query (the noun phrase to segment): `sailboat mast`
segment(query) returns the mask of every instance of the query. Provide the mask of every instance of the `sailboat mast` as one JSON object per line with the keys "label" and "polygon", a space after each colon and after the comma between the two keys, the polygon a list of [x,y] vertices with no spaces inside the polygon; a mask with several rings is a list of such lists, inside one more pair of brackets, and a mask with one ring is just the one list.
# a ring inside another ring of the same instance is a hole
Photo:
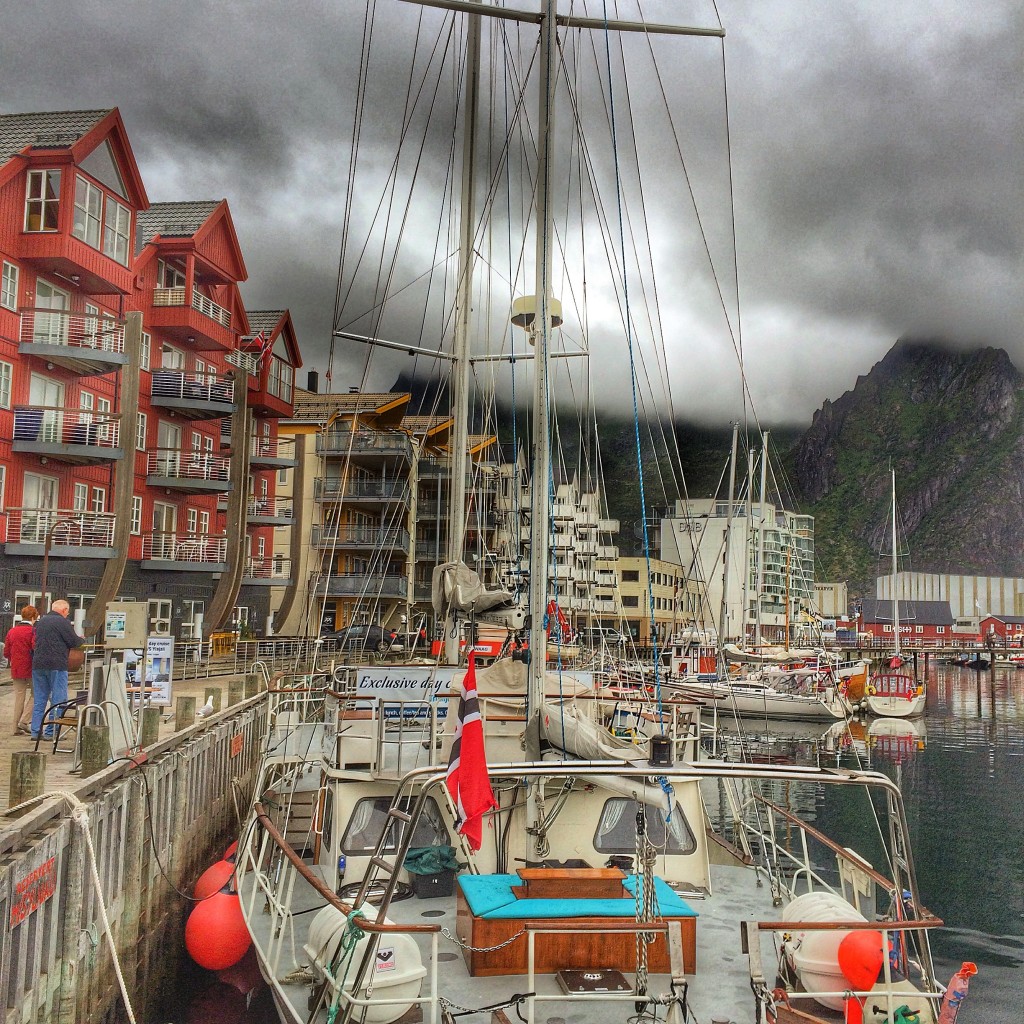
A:
{"label": "sailboat mast", "polygon": [[895,469],[891,470],[892,488],[891,528],[892,532],[892,584],[893,618],[895,642],[895,655],[899,657],[901,648],[900,637],[900,626],[897,583],[898,577],[897,526],[896,500]]}
{"label": "sailboat mast", "polygon": [[722,582],[722,596],[719,616],[718,639],[720,676],[726,675],[721,652],[722,646],[727,640],[728,618],[728,598],[731,566],[730,561],[735,495],[736,469],[738,450],[739,422],[734,422],[733,429],[730,465],[726,529],[724,541]]}
{"label": "sailboat mast", "polygon": [[766,517],[766,497],[768,442],[768,431],[762,433],[761,471],[760,476],[760,521],[758,541],[757,577],[755,598],[756,606],[755,635],[755,646],[760,647],[762,639],[762,598],[765,580],[764,563],[765,551]]}
{"label": "sailboat mast", "polygon": [[[454,563],[462,560],[465,534],[469,399],[469,327],[473,273],[475,264],[473,241],[475,225],[474,193],[477,121],[479,104],[481,17],[472,13],[467,20],[466,85],[464,107],[464,147],[462,164],[459,277],[458,281],[452,371],[452,437],[449,454],[449,502],[447,560]],[[452,621],[445,631],[445,662],[453,665],[458,663],[460,638]]]}
{"label": "sailboat mast", "polygon": [[529,701],[530,721],[526,724],[527,760],[540,760],[540,717],[545,687],[546,633],[544,619],[548,596],[548,565],[550,441],[548,364],[552,326],[552,228],[551,207],[553,188],[551,160],[556,74],[555,64],[557,48],[556,0],[545,0],[540,29],[538,151],[536,199],[536,311],[531,329],[535,346],[533,410],[533,461],[530,536],[530,632]]}

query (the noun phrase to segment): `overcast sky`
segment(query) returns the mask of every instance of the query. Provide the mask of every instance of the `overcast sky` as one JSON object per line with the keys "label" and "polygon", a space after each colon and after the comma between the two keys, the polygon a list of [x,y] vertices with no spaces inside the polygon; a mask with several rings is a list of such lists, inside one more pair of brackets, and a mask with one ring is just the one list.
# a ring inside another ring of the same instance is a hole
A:
{"label": "overcast sky", "polygon": [[[842,395],[904,334],[939,334],[964,345],[1003,346],[1024,367],[1024,222],[1024,7],[1018,0],[821,3],[786,0],[720,0],[729,80],[740,286],[748,377],[762,419],[805,423],[823,399]],[[135,4],[119,8],[97,0],[16,5],[5,15],[0,107],[11,112],[120,107],[152,202],[228,197],[250,275],[243,293],[248,308],[291,308],[308,368],[325,368],[340,241],[344,167],[362,7],[352,2]],[[736,416],[736,368],[724,349],[693,362],[676,389],[677,410],[694,416],[726,420]],[[335,364],[334,387],[343,391],[361,367],[361,355]],[[695,1],[686,21],[713,25],[714,11]]]}

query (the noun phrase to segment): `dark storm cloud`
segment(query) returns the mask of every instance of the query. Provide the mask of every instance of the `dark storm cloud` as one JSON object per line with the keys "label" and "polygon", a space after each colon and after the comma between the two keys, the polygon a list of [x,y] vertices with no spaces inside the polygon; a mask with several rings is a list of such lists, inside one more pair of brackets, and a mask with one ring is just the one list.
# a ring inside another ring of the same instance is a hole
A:
{"label": "dark storm cloud", "polygon": [[[1003,0],[972,6],[941,0],[905,5],[858,0],[848,4],[796,4],[789,0],[721,0],[726,29],[746,366],[763,418],[806,420],[820,401],[848,389],[903,333],[925,333],[1004,347],[1024,367],[1024,305],[1019,284],[1024,206],[1019,200],[1024,133],[1020,58],[1024,36],[1019,5]],[[58,3],[20,6],[7,14],[0,72],[0,105],[6,112],[120,106],[152,201],[228,197],[250,275],[243,294],[249,308],[291,307],[308,367],[324,366],[332,319],[352,104],[363,12],[354,2],[137,4],[115,9],[102,2]],[[684,296],[670,286],[666,300],[675,302],[669,353],[687,353],[678,404],[695,415],[736,415],[737,371],[715,292],[700,281]],[[701,204],[724,209],[727,181],[722,172],[721,112],[710,107],[682,122]],[[715,66],[686,58],[666,70],[672,88],[717,87]],[[714,23],[711,9],[696,2],[686,13],[676,4],[645,7],[652,20]],[[718,271],[727,282],[732,236],[720,215],[709,239]],[[382,3],[383,32],[414,32],[415,8]],[[335,371],[336,388],[362,365],[363,351],[347,349]],[[396,96],[403,92],[410,70],[399,61],[390,72]],[[439,147],[428,161],[433,173],[442,173],[446,156]],[[700,256],[680,250],[679,267],[696,267]],[[633,118],[644,121],[644,104],[633,97]],[[655,246],[678,244],[668,237],[654,239]]]}

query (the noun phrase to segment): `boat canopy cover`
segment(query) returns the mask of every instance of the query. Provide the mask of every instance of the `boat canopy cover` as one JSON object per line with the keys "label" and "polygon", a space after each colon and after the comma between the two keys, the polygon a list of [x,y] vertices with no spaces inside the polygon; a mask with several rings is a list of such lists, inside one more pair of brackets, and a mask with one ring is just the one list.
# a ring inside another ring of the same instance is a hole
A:
{"label": "boat canopy cover", "polygon": [[431,584],[432,590],[431,596],[433,609],[438,616],[447,615],[451,610],[469,613],[478,613],[513,604],[513,594],[504,590],[487,590],[477,573],[462,562],[440,564],[433,569]]}
{"label": "boat canopy cover", "polygon": [[733,644],[726,644],[722,649],[724,655],[728,661],[752,664],[781,664],[792,661],[818,658],[822,652],[811,649],[763,648],[756,652],[746,651]]}
{"label": "boat canopy cover", "polygon": [[[482,698],[508,696],[526,696],[528,681],[526,663],[502,657],[491,665],[476,670],[477,689]],[[568,673],[559,674],[547,672],[545,689],[549,693],[559,693],[568,697],[592,690],[592,685]],[[465,671],[455,672],[449,689],[451,693],[460,694]]]}

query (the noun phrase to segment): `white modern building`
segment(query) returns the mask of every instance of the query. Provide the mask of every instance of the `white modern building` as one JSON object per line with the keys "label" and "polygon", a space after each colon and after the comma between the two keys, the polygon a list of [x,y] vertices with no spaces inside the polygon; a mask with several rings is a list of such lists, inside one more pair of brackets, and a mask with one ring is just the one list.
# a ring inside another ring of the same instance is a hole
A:
{"label": "white modern building", "polygon": [[792,513],[769,502],[734,502],[729,543],[729,503],[723,499],[677,501],[672,515],[662,519],[660,557],[688,568],[688,577],[701,581],[706,597],[702,603],[705,627],[717,627],[725,594],[725,636],[730,639],[754,638],[759,628],[762,638],[775,642],[797,637],[814,600],[814,517]]}

